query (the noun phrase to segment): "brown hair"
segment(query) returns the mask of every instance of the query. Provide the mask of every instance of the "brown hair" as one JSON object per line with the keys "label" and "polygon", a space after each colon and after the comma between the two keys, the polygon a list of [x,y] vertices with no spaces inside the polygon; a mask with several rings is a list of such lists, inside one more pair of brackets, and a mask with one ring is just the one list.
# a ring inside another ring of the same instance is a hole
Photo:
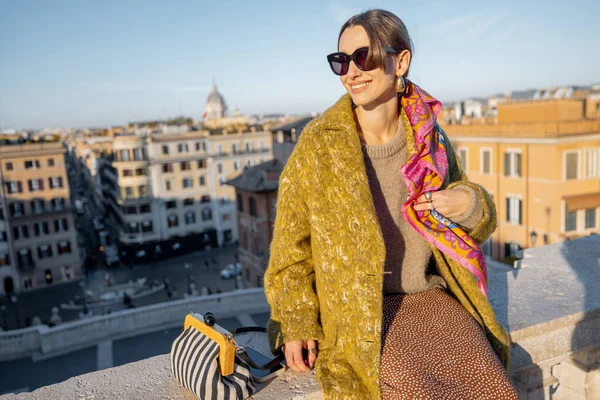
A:
{"label": "brown hair", "polygon": [[[384,48],[389,47],[393,48],[399,53],[407,49],[413,55],[414,51],[414,47],[406,27],[402,20],[397,16],[391,12],[379,9],[373,9],[353,16],[345,22],[340,31],[338,38],[338,47],[341,36],[346,29],[355,26],[362,26],[365,30],[370,41],[369,57],[374,62],[376,66],[385,68],[385,61],[387,54]],[[408,68],[404,76],[408,77]]]}

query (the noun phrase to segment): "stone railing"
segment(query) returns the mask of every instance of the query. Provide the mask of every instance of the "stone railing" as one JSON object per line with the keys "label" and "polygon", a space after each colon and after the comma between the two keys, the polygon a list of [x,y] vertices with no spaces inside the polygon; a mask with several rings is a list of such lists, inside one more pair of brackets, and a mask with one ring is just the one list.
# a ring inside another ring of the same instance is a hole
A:
{"label": "stone railing", "polygon": [[[490,300],[496,311],[498,319],[509,328],[512,340],[510,373],[521,399],[548,399],[559,400],[600,399],[600,293],[597,289],[600,279],[600,235],[524,251],[523,258],[512,268],[491,262],[489,266]],[[170,375],[169,355],[162,355],[122,366],[76,377],[62,383],[41,388],[31,393],[0,397],[1,400],[18,399],[82,399],[94,398],[159,399],[192,399],[197,398],[177,384]],[[322,399],[314,373],[300,374],[288,371],[262,387],[253,398],[259,400]],[[265,352],[266,342],[256,350]]]}
{"label": "stone railing", "polygon": [[45,325],[19,330],[0,332],[0,362],[31,356],[35,358],[52,356],[71,352],[94,345],[106,340],[116,340],[171,327],[181,326],[187,313],[209,310],[222,319],[244,314],[268,312],[268,307],[263,290],[259,288],[196,297],[148,306],[137,309],[124,310],[110,314],[62,324],[51,328]]}

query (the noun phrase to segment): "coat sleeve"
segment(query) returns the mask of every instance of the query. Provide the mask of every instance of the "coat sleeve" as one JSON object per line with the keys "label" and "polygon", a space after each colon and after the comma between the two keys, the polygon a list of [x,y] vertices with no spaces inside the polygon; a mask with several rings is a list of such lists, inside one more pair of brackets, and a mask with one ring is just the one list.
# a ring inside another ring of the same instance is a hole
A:
{"label": "coat sleeve", "polygon": [[264,280],[265,292],[271,311],[271,316],[267,327],[270,345],[275,354],[286,341],[307,339],[322,340],[323,335],[319,320],[319,308],[317,296],[314,288],[315,280],[315,273],[312,260],[310,228],[310,217],[311,213],[309,196],[314,180],[314,151],[310,148],[307,129],[305,128],[280,177],[272,242],[270,246],[270,257]]}
{"label": "coat sleeve", "polygon": [[495,205],[490,195],[486,189],[479,185],[468,180],[466,173],[462,169],[460,161],[452,146],[452,144],[443,130],[438,126],[439,132],[444,138],[448,160],[448,185],[445,189],[451,189],[462,186],[463,189],[469,188],[471,195],[476,194],[477,207],[470,207],[482,213],[481,218],[472,226],[464,226],[467,232],[476,243],[481,244],[487,240],[495,230],[497,225],[497,218]]}

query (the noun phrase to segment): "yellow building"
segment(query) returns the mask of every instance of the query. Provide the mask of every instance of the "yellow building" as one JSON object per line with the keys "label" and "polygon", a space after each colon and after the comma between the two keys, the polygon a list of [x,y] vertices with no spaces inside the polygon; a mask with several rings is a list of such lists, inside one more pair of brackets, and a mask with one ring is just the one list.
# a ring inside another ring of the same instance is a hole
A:
{"label": "yellow building", "polygon": [[585,119],[584,114],[585,101],[561,100],[549,100],[533,102],[516,102],[499,105],[498,124],[474,125],[467,126],[457,125],[443,126],[460,158],[464,169],[471,180],[484,186],[494,198],[498,216],[498,227],[491,239],[483,246],[486,253],[498,259],[517,255],[518,249],[552,243],[600,232],[600,176],[599,172],[600,134],[600,119]]}

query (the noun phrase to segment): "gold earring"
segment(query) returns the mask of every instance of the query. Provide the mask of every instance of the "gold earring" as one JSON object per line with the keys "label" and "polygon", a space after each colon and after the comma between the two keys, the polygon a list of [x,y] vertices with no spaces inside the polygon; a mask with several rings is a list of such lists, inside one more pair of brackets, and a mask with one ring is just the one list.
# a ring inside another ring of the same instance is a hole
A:
{"label": "gold earring", "polygon": [[396,89],[399,94],[404,94],[406,90],[406,84],[405,80],[401,75],[399,78],[398,76],[397,82]]}

